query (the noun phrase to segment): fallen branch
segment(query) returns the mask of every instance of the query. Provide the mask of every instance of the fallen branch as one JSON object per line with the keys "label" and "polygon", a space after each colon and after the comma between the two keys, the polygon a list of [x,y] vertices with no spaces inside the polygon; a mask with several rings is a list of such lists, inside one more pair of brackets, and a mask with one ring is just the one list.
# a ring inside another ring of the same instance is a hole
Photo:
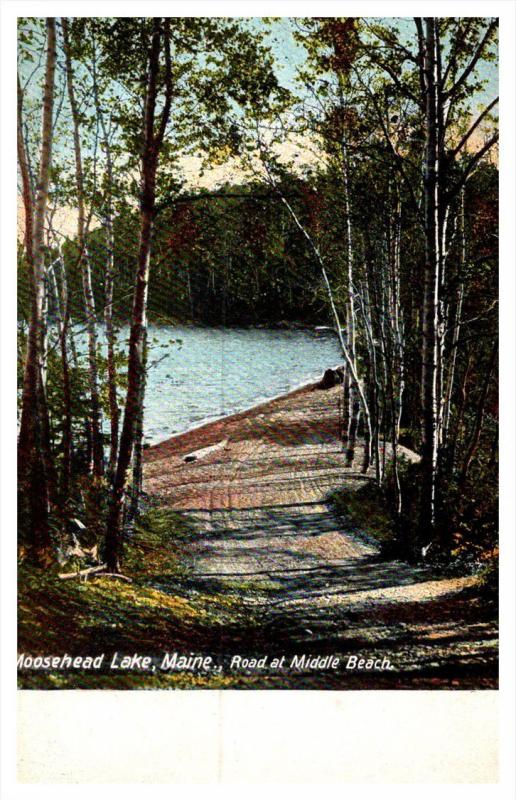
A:
{"label": "fallen branch", "polygon": [[213,453],[220,449],[226,448],[229,439],[225,439],[213,445],[190,452],[183,457],[183,461],[187,463],[197,460]]}
{"label": "fallen branch", "polygon": [[63,580],[71,579],[77,577],[87,579],[87,577],[91,575],[96,578],[105,578],[103,577],[118,579],[131,583],[133,582],[132,579],[127,576],[117,573],[106,572],[107,564],[103,564],[71,573],[61,573],[57,576]]}
{"label": "fallen branch", "polygon": [[131,583],[134,581],[129,577],[119,573],[100,572],[94,575],[95,578],[110,578],[119,579]]}
{"label": "fallen branch", "polygon": [[98,573],[106,569],[106,564],[102,564],[93,567],[70,573],[61,573],[57,576],[63,580],[71,579],[76,577],[80,577],[87,576],[91,574]]}

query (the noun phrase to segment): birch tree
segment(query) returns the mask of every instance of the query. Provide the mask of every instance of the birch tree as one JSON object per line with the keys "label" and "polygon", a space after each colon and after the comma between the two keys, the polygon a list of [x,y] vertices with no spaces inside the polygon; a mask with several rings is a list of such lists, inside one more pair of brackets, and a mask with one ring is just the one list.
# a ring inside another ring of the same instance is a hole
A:
{"label": "birch tree", "polygon": [[[125,489],[133,448],[141,394],[140,389],[144,376],[144,359],[147,293],[149,273],[149,261],[156,196],[156,177],[160,151],[169,117],[172,99],[172,83],[170,37],[170,20],[162,21],[156,18],[153,22],[148,61],[148,73],[145,100],[140,221],[140,238],[137,269],[135,284],[129,345],[128,383],[120,445],[106,536],[105,555],[107,566],[110,571],[117,572],[120,567],[121,545]],[[165,95],[163,107],[159,116],[156,109],[159,89],[159,74],[160,52],[163,47],[165,60]]]}
{"label": "birch tree", "polygon": [[104,474],[104,461],[101,414],[98,381],[97,352],[98,348],[96,327],[97,323],[95,300],[93,292],[90,261],[87,245],[87,226],[81,140],[81,127],[74,86],[74,74],[68,22],[67,18],[61,18],[63,34],[68,94],[72,118],[75,167],[75,176],[77,195],[77,245],[79,252],[79,262],[82,281],[88,340],[88,355],[91,413],[91,427],[93,474],[97,479]]}
{"label": "birch tree", "polygon": [[[139,441],[134,464],[138,484],[144,394],[147,310],[147,295],[154,220],[169,200],[162,191],[175,183],[170,174],[178,152],[188,152],[193,142],[204,149],[207,158],[222,149],[237,154],[242,143],[235,133],[235,108],[251,109],[258,114],[265,113],[270,102],[278,102],[281,94],[274,76],[269,52],[257,35],[245,30],[238,21],[206,18],[185,18],[173,20],[156,18],[151,22],[150,43],[146,52],[143,132],[139,126],[137,114],[128,114],[124,121],[126,140],[140,145],[140,233],[130,329],[127,388],[117,463],[106,533],[105,556],[108,569],[115,571],[119,568],[122,550],[126,489],[137,436]],[[116,20],[116,35],[129,32],[136,23],[141,34],[132,52],[126,53],[127,35],[118,39],[118,49],[113,47],[113,38],[105,37],[104,46],[109,48],[112,67],[116,74],[121,65],[113,57],[113,49],[130,71],[125,80],[139,81],[142,71],[142,20]]]}
{"label": "birch tree", "polygon": [[47,564],[51,556],[51,542],[49,526],[49,482],[47,465],[44,456],[45,444],[44,417],[46,413],[44,389],[42,385],[42,335],[45,280],[45,244],[44,231],[52,158],[53,116],[54,90],[56,59],[56,24],[54,18],[46,18],[46,62],[42,109],[42,126],[39,170],[35,201],[33,207],[27,172],[27,157],[20,129],[23,111],[22,100],[19,93],[18,150],[26,214],[26,258],[31,277],[31,308],[23,382],[21,423],[18,444],[18,453],[21,487],[24,501],[29,505],[30,544],[36,558],[43,564]]}
{"label": "birch tree", "polygon": [[[468,47],[464,47],[464,21],[459,19],[415,18],[416,48],[412,49],[392,27],[374,23],[368,26],[369,41],[364,47],[369,65],[385,76],[391,94],[412,107],[413,132],[408,125],[401,131],[391,126],[381,106],[378,90],[358,76],[369,98],[399,174],[405,185],[420,219],[425,243],[424,291],[422,314],[422,374],[421,378],[423,478],[421,512],[421,535],[427,545],[432,543],[436,517],[436,498],[445,390],[443,386],[443,340],[446,323],[443,298],[446,281],[446,258],[450,236],[450,217],[458,213],[456,199],[477,166],[498,140],[497,131],[488,136],[481,147],[471,148],[472,137],[496,105],[497,97],[474,117],[465,131],[460,133],[460,123],[465,119],[479,61],[490,58],[490,47],[496,34],[496,22],[492,20],[471,20],[467,32]],[[419,198],[417,188],[417,131],[420,124],[423,132],[422,150],[423,176]]]}

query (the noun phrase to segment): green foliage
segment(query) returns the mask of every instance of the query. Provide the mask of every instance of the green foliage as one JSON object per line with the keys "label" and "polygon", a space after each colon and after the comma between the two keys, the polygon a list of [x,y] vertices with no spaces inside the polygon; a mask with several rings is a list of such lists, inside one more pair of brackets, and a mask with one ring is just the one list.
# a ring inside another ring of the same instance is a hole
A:
{"label": "green foliage", "polygon": [[403,503],[401,516],[396,511],[395,477],[392,463],[388,463],[384,480],[381,486],[371,481],[366,483],[356,491],[337,490],[331,494],[329,499],[337,511],[360,529],[371,533],[379,544],[382,555],[386,558],[399,558],[411,561],[421,560],[421,550],[418,536],[420,492],[420,464],[411,462],[401,458],[397,467],[402,490]]}
{"label": "green foliage", "polygon": [[[20,564],[18,581],[19,603],[18,651],[34,654],[66,652],[73,655],[106,653],[106,660],[116,651],[125,653],[140,652],[161,656],[165,650],[204,651],[217,647],[221,629],[229,630],[232,625],[251,630],[256,623],[252,614],[244,609],[237,595],[198,592],[186,594],[182,586],[187,560],[185,541],[191,534],[187,518],[167,509],[153,509],[143,517],[126,544],[124,573],[133,579],[132,584],[114,579],[90,577],[86,580],[59,580],[56,570],[38,570],[25,563]],[[154,688],[196,683],[203,685],[203,676],[193,677],[128,673],[115,677],[108,669],[96,675],[96,685],[130,688],[146,686]],[[73,671],[62,673],[22,673],[19,684],[26,688],[75,688],[89,685],[91,676]]]}
{"label": "green foliage", "polygon": [[499,597],[499,567],[497,555],[494,555],[481,570],[479,574],[479,586],[480,592],[484,600],[498,607]]}
{"label": "green foliage", "polygon": [[180,545],[192,536],[192,527],[184,516],[170,509],[162,508],[151,508],[136,522],[135,531],[131,536],[124,562],[129,573],[135,575],[137,581],[158,580],[160,584],[172,584],[185,575],[185,567],[184,556],[180,555],[183,551]]}
{"label": "green foliage", "polygon": [[344,489],[337,489],[329,495],[328,499],[339,516],[343,517],[345,521],[358,529],[358,533],[365,532],[370,534],[384,547],[389,547],[393,540],[395,535],[393,519],[389,511],[386,494],[379,486],[372,482],[368,482],[355,491]]}
{"label": "green foliage", "polygon": [[383,486],[368,481],[356,491],[336,490],[328,497],[337,513],[359,530],[371,534],[377,541],[384,557],[431,563],[458,574],[477,574],[482,576],[488,590],[493,587],[497,569],[498,545],[497,473],[477,467],[476,472],[465,486],[455,477],[442,484],[439,497],[436,539],[424,559],[421,547],[428,543],[420,540],[419,516],[421,487],[421,463],[401,460],[398,467],[403,502],[400,516],[396,511],[396,496],[392,463],[388,467]]}
{"label": "green foliage", "polygon": [[480,449],[479,455],[465,483],[461,481],[459,474],[442,485],[439,500],[439,525],[441,546],[444,556],[466,569],[477,570],[488,562],[498,559],[498,466],[490,463],[488,447],[484,444]]}
{"label": "green foliage", "polygon": [[[149,312],[155,320],[163,314],[179,319],[218,324],[247,324],[297,320],[314,321],[328,318],[326,310],[321,314],[314,302],[313,284],[319,280],[316,266],[306,250],[306,244],[277,199],[265,184],[257,183],[243,185],[227,185],[217,193],[197,193],[164,210],[156,222],[155,243],[149,293]],[[293,179],[290,185],[290,193],[297,189]]]}

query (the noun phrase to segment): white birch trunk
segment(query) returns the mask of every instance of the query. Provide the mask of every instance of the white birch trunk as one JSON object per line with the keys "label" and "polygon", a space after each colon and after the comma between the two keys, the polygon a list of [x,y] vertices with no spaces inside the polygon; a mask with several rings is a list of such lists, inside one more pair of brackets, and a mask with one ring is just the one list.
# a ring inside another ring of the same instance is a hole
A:
{"label": "white birch trunk", "polygon": [[78,224],[77,233],[88,339],[88,364],[92,445],[93,473],[96,477],[102,477],[104,470],[104,460],[102,438],[102,424],[98,382],[96,312],[92,283],[90,263],[86,240],[86,225],[84,195],[84,188],[79,117],[75,95],[73,70],[67,18],[62,18],[62,23],[65,53],[68,94],[72,115],[75,165],[77,193]]}

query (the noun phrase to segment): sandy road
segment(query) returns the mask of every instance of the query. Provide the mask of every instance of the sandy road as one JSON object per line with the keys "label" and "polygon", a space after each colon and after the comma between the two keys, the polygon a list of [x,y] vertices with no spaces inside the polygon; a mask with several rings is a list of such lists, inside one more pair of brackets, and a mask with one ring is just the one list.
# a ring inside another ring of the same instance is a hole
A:
{"label": "sandy road", "polygon": [[[188,515],[196,534],[189,546],[192,591],[237,592],[243,605],[260,618],[261,633],[257,648],[267,643],[276,651],[358,654],[366,659],[390,659],[395,671],[360,677],[340,674],[296,676],[310,686],[334,688],[358,679],[365,688],[407,686],[493,687],[496,683],[497,626],[469,591],[473,580],[444,578],[427,569],[380,558],[377,545],[365,532],[354,529],[349,521],[336,516],[325,500],[331,488],[344,485],[351,491],[368,479],[360,473],[360,456],[353,469],[347,469],[339,437],[338,388],[327,391],[302,391],[243,414],[198,429],[147,451],[145,489],[166,504]],[[267,686],[282,678],[273,675],[263,679]]]}

